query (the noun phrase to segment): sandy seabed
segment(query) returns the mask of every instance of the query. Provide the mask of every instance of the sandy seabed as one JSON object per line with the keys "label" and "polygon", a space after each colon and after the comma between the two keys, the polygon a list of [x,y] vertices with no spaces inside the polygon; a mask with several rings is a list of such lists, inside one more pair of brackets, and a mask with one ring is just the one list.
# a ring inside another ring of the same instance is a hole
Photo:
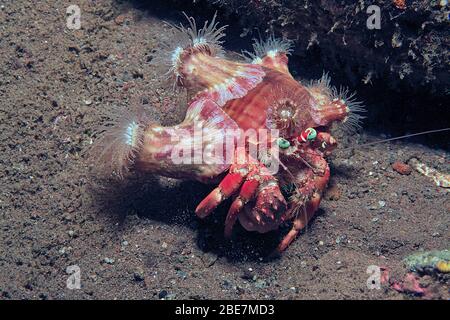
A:
{"label": "sandy seabed", "polygon": [[[225,240],[222,235],[227,204],[204,221],[198,220],[194,213],[195,206],[213,187],[200,184],[155,177],[135,178],[112,190],[106,202],[90,189],[90,177],[83,154],[91,143],[94,130],[105,120],[105,109],[139,102],[145,104],[153,117],[169,125],[183,119],[187,98],[175,94],[157,79],[163,71],[150,64],[155,50],[166,33],[161,20],[134,8],[120,5],[111,0],[81,1],[82,27],[79,31],[66,29],[66,10],[71,1],[7,1],[0,10],[1,171],[0,218],[0,299],[254,299],[404,299],[412,297],[384,287],[379,290],[368,290],[366,269],[371,265],[384,266],[400,279],[406,272],[401,259],[417,251],[448,248],[450,202],[447,191],[416,172],[403,176],[392,169],[392,163],[416,157],[444,172],[449,172],[448,153],[405,141],[382,144],[352,151],[337,151],[330,161],[332,176],[329,189],[315,219],[279,259],[266,259],[288,228],[266,235],[251,234],[237,226],[232,242]],[[432,298],[449,299],[448,279],[424,275],[419,281],[433,292]],[[67,266],[79,265],[81,276],[81,289],[67,289]],[[382,138],[361,133],[351,139],[352,143],[370,141]],[[346,147],[351,143],[344,138],[341,146]]]}

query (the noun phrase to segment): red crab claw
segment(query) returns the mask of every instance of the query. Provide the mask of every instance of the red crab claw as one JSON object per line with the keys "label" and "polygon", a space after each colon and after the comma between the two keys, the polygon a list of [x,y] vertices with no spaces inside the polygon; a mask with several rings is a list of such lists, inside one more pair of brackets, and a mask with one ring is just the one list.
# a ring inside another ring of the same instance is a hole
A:
{"label": "red crab claw", "polygon": [[[239,194],[232,203],[227,216],[225,226],[225,236],[230,237],[234,225],[238,217],[246,230],[253,231],[266,232],[277,228],[281,222],[279,218],[280,214],[286,209],[286,201],[282,195],[276,180],[268,171],[266,167],[262,164],[247,164],[243,165],[232,165],[228,174],[216,188],[200,203],[196,209],[196,213],[201,219],[210,214],[221,202],[233,195],[240,189]],[[256,202],[255,206],[252,210],[243,212],[242,209],[251,201],[256,198]],[[241,219],[240,213],[244,213],[247,217]]]}
{"label": "red crab claw", "polygon": [[243,212],[240,213],[238,217],[241,224],[247,231],[256,231],[260,233],[264,233],[278,229],[279,225],[283,222],[282,218],[287,206],[286,201],[280,190],[277,182],[273,178],[263,183],[262,183],[258,191],[256,202],[254,207],[246,206]]}
{"label": "red crab claw", "polygon": [[[249,175],[248,179],[243,185],[240,193],[231,206],[226,219],[225,226],[225,237],[231,237],[232,229],[238,217],[243,227],[249,231],[256,231],[263,233],[279,228],[278,227],[281,222],[279,218],[286,209],[286,202],[280,190],[277,182],[273,176],[268,173],[266,167],[261,167],[262,172],[255,171],[253,176]],[[242,211],[245,205],[255,198],[256,196],[256,202],[254,208],[249,205]]]}

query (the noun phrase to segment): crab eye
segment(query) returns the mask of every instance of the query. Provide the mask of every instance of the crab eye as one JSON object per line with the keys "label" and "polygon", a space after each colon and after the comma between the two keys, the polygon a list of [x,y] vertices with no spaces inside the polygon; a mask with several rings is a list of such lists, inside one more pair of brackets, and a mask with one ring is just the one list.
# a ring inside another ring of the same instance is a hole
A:
{"label": "crab eye", "polygon": [[308,141],[312,141],[316,139],[317,135],[317,133],[315,129],[313,128],[306,128],[301,134],[299,138],[304,142]]}
{"label": "crab eye", "polygon": [[309,128],[305,130],[307,133],[307,140],[310,141],[314,140],[317,136],[317,133],[315,129],[313,128]]}
{"label": "crab eye", "polygon": [[326,149],[327,148],[327,144],[324,140],[321,145],[322,149]]}
{"label": "crab eye", "polygon": [[287,140],[283,138],[279,138],[277,141],[278,145],[281,149],[286,149],[290,147],[290,142]]}

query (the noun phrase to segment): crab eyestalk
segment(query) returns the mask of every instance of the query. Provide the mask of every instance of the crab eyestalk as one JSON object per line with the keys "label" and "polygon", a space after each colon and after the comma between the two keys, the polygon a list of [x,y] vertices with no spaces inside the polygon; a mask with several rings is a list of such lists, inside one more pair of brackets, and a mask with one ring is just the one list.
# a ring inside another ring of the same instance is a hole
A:
{"label": "crab eyestalk", "polygon": [[302,142],[313,141],[316,139],[317,135],[317,131],[313,128],[308,128],[304,130],[298,138],[299,142]]}

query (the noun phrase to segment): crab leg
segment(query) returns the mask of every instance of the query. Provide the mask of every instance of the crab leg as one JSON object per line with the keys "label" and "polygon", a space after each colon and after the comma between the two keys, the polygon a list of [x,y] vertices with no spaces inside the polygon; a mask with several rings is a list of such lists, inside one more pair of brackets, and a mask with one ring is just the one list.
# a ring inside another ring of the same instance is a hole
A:
{"label": "crab leg", "polygon": [[325,170],[323,176],[319,175],[315,175],[313,180],[316,191],[312,195],[309,201],[307,201],[303,208],[304,214],[299,214],[294,220],[292,228],[288,233],[282,240],[279,245],[276,251],[280,253],[286,249],[292,242],[297,236],[300,231],[305,228],[308,223],[314,215],[318,209],[322,198],[321,193],[325,188],[328,182],[330,175],[330,171],[327,163],[324,160],[323,163],[325,166]]}
{"label": "crab leg", "polygon": [[251,200],[256,196],[260,183],[258,173],[257,171],[253,171],[247,178],[247,180],[243,184],[239,194],[233,202],[229,210],[226,218],[224,234],[227,238],[231,236],[232,229],[237,219],[238,215],[244,206]]}
{"label": "crab leg", "polygon": [[229,173],[225,177],[218,186],[198,205],[195,211],[198,217],[203,218],[207,216],[222,202],[228,198],[232,195],[235,194],[242,184],[249,171],[245,166],[239,165],[233,165],[230,169]]}
{"label": "crab leg", "polygon": [[317,192],[313,194],[312,198],[305,206],[304,210],[304,214],[299,214],[294,220],[292,229],[288,233],[282,240],[279,245],[277,249],[279,253],[283,252],[292,242],[296,238],[298,234],[308,223],[311,218],[312,218],[319,207],[321,199],[321,196]]}
{"label": "crab leg", "polygon": [[[245,205],[256,198],[255,207],[245,214],[250,214],[257,223],[251,227],[258,231],[278,227],[276,216],[277,216],[286,209],[286,202],[279,188],[277,181],[264,165],[255,161],[249,156],[248,163],[241,165],[236,164],[232,165],[228,174],[223,180],[198,206],[195,213],[201,218],[203,218],[210,214],[220,203],[234,194],[240,189],[239,193],[233,202],[228,212],[225,224],[225,237],[230,237],[237,218],[241,219],[240,214]],[[237,154],[236,161],[240,158]]]}

